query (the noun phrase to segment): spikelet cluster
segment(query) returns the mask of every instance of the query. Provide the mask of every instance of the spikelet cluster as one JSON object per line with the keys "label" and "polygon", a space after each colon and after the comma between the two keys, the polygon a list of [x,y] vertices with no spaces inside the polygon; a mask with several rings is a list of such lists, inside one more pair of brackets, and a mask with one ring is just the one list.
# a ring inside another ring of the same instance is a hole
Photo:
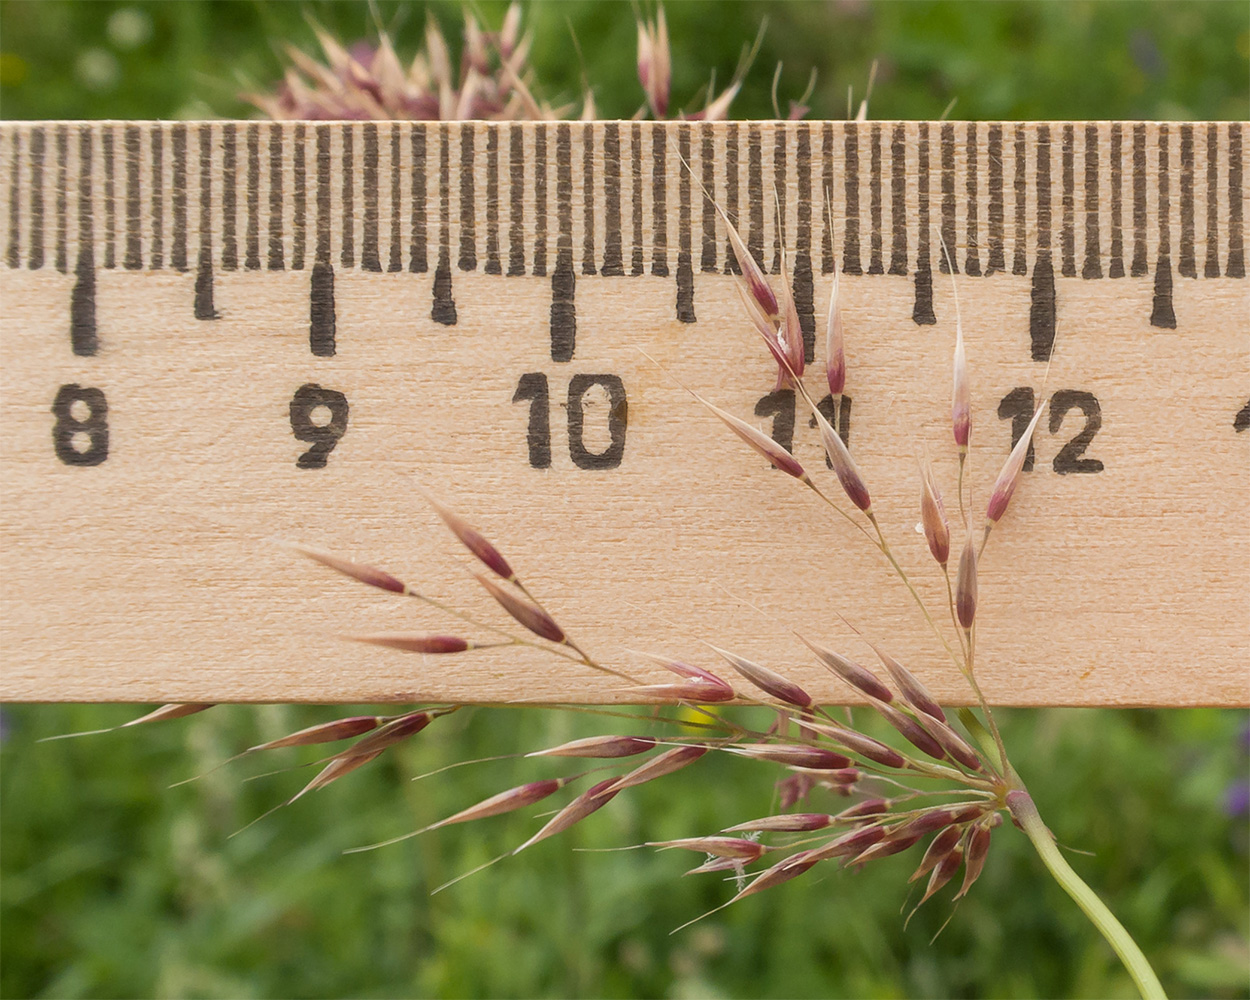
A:
{"label": "spikelet cluster", "polygon": [[[726,906],[830,863],[851,868],[916,847],[921,855],[911,881],[925,880],[918,907],[963,873],[955,899],[967,894],[983,869],[993,833],[1023,790],[1007,759],[987,705],[980,703],[988,729],[968,709],[960,713],[961,731],[919,677],[882,646],[864,639],[878,666],[868,666],[814,637],[799,636],[814,658],[897,735],[887,743],[819,705],[809,692],[772,667],[708,642],[703,664],[651,653],[641,667],[607,665],[583,649],[523,581],[510,560],[485,534],[428,491],[421,492],[476,565],[472,574],[504,623],[491,622],[489,614],[455,610],[384,569],[306,546],[293,546],[299,553],[354,581],[453,615],[458,624],[455,632],[362,632],[344,639],[423,655],[472,655],[474,650],[511,646],[537,647],[581,667],[608,673],[628,683],[624,693],[638,699],[682,705],[701,719],[696,736],[679,727],[668,733],[653,719],[645,731],[584,738],[531,752],[528,757],[582,760],[584,769],[508,788],[419,830],[360,850],[377,848],[445,826],[480,820],[526,808],[580,783],[588,786],[570,796],[511,856],[568,829],[631,788],[685,770],[714,753],[778,768],[776,810],[710,833],[650,844],[661,850],[687,850],[704,856],[687,874],[727,873],[734,888]],[[743,246],[740,286],[748,320],[819,422],[837,490],[826,491],[789,452],[749,423],[697,396],[698,401],[764,459],[814,492],[843,517],[858,523],[917,601],[921,600],[894,556],[874,514],[868,487],[845,444],[824,417],[784,348],[785,294],[777,294]],[[1027,436],[1013,448],[992,490],[984,530],[963,523],[965,539],[954,582],[950,581],[951,530],[939,486],[927,460],[921,464],[919,508],[927,549],[947,581],[956,642],[951,645],[926,610],[925,618],[973,685],[978,555],[1017,487]],[[433,705],[392,717],[353,717],[325,723],[249,749],[249,754],[301,746],[353,741],[324,760],[322,770],[282,806],[317,791],[415,736],[458,705]],[[765,730],[739,723],[715,707],[729,703],[769,708],[773,722]],[[844,333],[837,282],[829,302],[829,347],[841,353]],[[842,356],[826,358],[825,380],[841,391],[848,373]],[[971,427],[970,415],[954,410],[952,423],[957,449]],[[176,717],[208,706],[167,706],[138,722]],[[967,383],[961,330],[956,343],[956,385]],[[762,328],[761,317],[781,318],[779,325]],[[726,218],[734,247],[743,242]]]}
{"label": "spikelet cluster", "polygon": [[[321,51],[318,57],[292,45],[284,49],[289,63],[282,80],[273,90],[249,92],[243,96],[273,120],[552,120],[576,116],[589,121],[597,117],[593,91],[587,86],[579,108],[572,104],[554,105],[543,99],[528,58],[532,36],[522,31],[522,8],[515,2],[508,10],[498,31],[486,30],[470,11],[464,13],[463,44],[457,61],[441,27],[432,16],[427,20],[422,47],[410,60],[402,61],[388,32],[379,29],[377,41],[345,45],[322,27],[313,25]],[[645,99],[634,118],[668,119],[670,113],[672,66],[667,24],[662,6],[652,19],[638,21],[637,73]],[[729,85],[716,94],[709,86],[702,108],[675,116],[687,120],[725,120],[755,51],[747,49]]]}
{"label": "spikelet cluster", "polygon": [[[509,855],[514,855],[582,821],[628,789],[691,767],[710,753],[726,754],[780,768],[777,812],[740,821],[711,834],[649,844],[661,850],[684,849],[705,855],[687,874],[730,873],[738,886],[725,906],[796,877],[825,861],[853,867],[927,843],[912,880],[927,878],[919,906],[963,871],[957,898],[968,892],[982,870],[993,830],[1000,825],[1011,786],[1000,766],[957,730],[921,680],[885,650],[868,643],[885,676],[812,638],[801,637],[815,659],[899,734],[903,748],[866,735],[820,706],[807,691],[774,669],[724,648],[707,646],[716,663],[700,665],[655,654],[646,660],[669,677],[626,689],[633,697],[682,703],[706,719],[699,737],[622,733],[584,738],[530,752],[528,757],[581,759],[591,770],[534,780],[498,793],[423,828],[363,850],[386,846],[436,829],[527,808],[606,768],[614,771],[573,796]],[[405,652],[458,653],[511,643],[541,646],[586,666],[630,677],[587,656],[522,582],[500,550],[473,526],[427,493],[446,525],[484,570],[475,574],[490,599],[525,632],[510,637],[471,614],[458,616],[470,628],[490,628],[491,638],[421,633],[376,633],[344,637]],[[284,804],[329,784],[421,730],[456,706],[440,706],[387,719],[368,717],[337,720],[250,749],[248,753],[354,738],[357,742],[329,758],[321,773]],[[300,552],[334,571],[387,592],[434,603],[416,589],[378,568],[301,546]],[[709,708],[731,702],[769,707],[775,713],[772,725],[764,731],[730,723]],[[818,794],[852,800],[835,811],[795,810]]]}
{"label": "spikelet cluster", "polygon": [[[452,631],[362,631],[342,638],[403,653],[457,657],[507,646],[537,647],[578,667],[607,673],[629,684],[623,692],[639,700],[681,705],[701,719],[697,738],[681,727],[666,733],[660,717],[644,724],[649,731],[589,737],[534,751],[529,757],[581,760],[584,770],[542,778],[505,790],[379,847],[444,827],[525,809],[583,783],[511,856],[570,828],[630,789],[686,769],[715,753],[777,768],[777,808],[708,834],[653,843],[660,850],[689,850],[704,857],[687,873],[728,873],[734,888],[725,906],[791,880],[822,864],[857,866],[916,847],[921,855],[911,881],[925,879],[921,905],[963,872],[956,899],[966,894],[982,872],[992,835],[1023,792],[983,699],[981,717],[965,709],[957,726],[919,678],[885,649],[866,641],[878,666],[869,667],[814,637],[800,636],[813,657],[895,733],[886,743],[818,704],[809,693],[772,667],[708,643],[703,664],[654,653],[641,665],[610,665],[592,656],[570,636],[492,541],[443,502],[424,490],[427,500],[476,564],[472,574],[496,614],[460,611],[376,566],[303,545],[292,546],[301,554],[359,583],[451,614],[458,622]],[[255,104],[274,119],[546,119],[566,113],[537,100],[518,7],[512,6],[498,31],[486,31],[466,13],[463,49],[457,64],[437,23],[429,21],[423,49],[405,66],[385,32],[376,43],[348,48],[318,29],[324,62],[290,48],[291,67],[276,92],[251,96]],[[777,386],[793,387],[818,425],[833,479],[827,488],[788,451],[754,425],[696,394],[698,402],[769,463],[820,496],[835,513],[859,526],[919,605],[921,598],[898,563],[876,517],[870,490],[852,455],[806,386],[804,345],[784,254],[775,286],[719,205],[738,266],[737,285],[747,327],[762,340],[777,368]],[[955,577],[949,576],[953,534],[940,488],[927,459],[921,462],[919,514],[927,549],[948,585],[953,644],[922,605],[923,617],[981,697],[974,678],[978,558],[1016,491],[1037,414],[995,480],[983,523],[975,529],[966,515]],[[281,806],[325,787],[413,738],[460,706],[443,703],[391,716],[357,716],[326,722],[250,748],[239,756],[329,744],[346,744],[322,760],[322,769]],[[670,110],[671,63],[663,9],[638,25],[638,74],[645,101],[638,115],[666,119]],[[972,427],[968,369],[961,321],[957,319],[950,428],[960,463],[957,509],[964,511],[963,469]],[[823,378],[836,405],[848,381],[840,275],[835,274],[827,311]],[[688,117],[708,120],[726,117],[749,58],[729,86]],[[723,708],[729,703],[769,708],[772,721],[766,730],[739,724]],[[167,705],[129,724],[153,722],[206,710],[210,705]],[[587,94],[582,115],[593,116],[593,99]]]}
{"label": "spikelet cluster", "polygon": [[323,62],[292,45],[285,50],[290,63],[281,84],[271,93],[252,93],[246,97],[271,119],[346,120],[503,120],[556,118],[556,111],[534,99],[527,59],[531,38],[522,35],[520,6],[513,4],[498,32],[485,32],[472,14],[465,12],[464,45],[457,65],[441,28],[432,17],[427,21],[423,48],[405,65],[400,59],[387,32],[381,31],[377,43],[359,42],[348,48],[322,27],[315,27]]}

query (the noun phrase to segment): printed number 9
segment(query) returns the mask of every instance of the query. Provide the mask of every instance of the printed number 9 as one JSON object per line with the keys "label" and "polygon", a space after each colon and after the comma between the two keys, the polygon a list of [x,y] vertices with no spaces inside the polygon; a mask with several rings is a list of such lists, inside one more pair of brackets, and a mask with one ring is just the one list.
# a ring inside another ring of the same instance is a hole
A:
{"label": "printed number 9", "polygon": [[346,430],[349,412],[348,401],[343,393],[311,383],[299,387],[291,401],[289,411],[292,430],[297,440],[311,444],[310,448],[297,458],[297,467],[303,469],[320,469],[326,466],[329,453],[334,449]]}

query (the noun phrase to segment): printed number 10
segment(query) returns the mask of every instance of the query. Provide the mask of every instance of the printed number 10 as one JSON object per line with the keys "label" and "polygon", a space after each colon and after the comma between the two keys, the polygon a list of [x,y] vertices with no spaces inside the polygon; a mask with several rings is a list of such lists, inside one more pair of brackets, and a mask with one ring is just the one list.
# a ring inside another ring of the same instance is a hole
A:
{"label": "printed number 10", "polygon": [[[618,468],[622,461],[625,447],[628,412],[626,392],[620,377],[612,374],[579,374],[572,377],[569,384],[567,401],[568,443],[571,461],[579,468],[591,470]],[[550,396],[547,374],[532,371],[521,376],[511,402],[529,401],[530,407],[527,435],[528,460],[531,467],[540,469],[549,468],[552,462],[551,448]],[[585,444],[586,394],[597,385],[607,393],[607,424],[609,443],[600,453],[589,450]]]}

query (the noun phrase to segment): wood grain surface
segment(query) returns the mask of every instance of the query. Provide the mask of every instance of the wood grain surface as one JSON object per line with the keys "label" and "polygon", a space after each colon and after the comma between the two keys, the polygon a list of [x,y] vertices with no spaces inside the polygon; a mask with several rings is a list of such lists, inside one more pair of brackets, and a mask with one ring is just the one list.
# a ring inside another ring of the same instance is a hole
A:
{"label": "wood grain surface", "polygon": [[[436,657],[358,646],[344,633],[414,629],[482,637],[510,622],[466,570],[477,568],[416,488],[425,487],[492,538],[577,643],[620,671],[660,682],[640,651],[713,664],[707,641],[777,668],[829,702],[848,694],[801,646],[796,631],[860,658],[872,655],[850,625],[894,653],[950,704],[968,702],[968,689],[900,583],[860,532],[737,440],[677,382],[786,442],[831,496],[841,496],[806,412],[784,391],[738,300],[726,232],[703,188],[729,213],[775,283],[784,244],[811,356],[806,384],[821,396],[824,313],[839,269],[849,372],[841,422],[889,540],[940,625],[948,619],[945,584],[919,533],[917,456],[927,451],[957,521],[949,408],[957,288],[972,379],[971,517],[979,532],[990,485],[1035,401],[1047,398],[1031,469],[983,555],[977,671],[990,702],[1015,705],[1247,705],[1250,701],[1250,289],[1244,277],[1243,123],[1151,123],[329,124],[212,122],[0,124],[0,698],[13,701],[628,701],[625,683],[536,649],[512,647]],[[414,600],[363,587],[296,554],[284,542],[306,543],[381,567],[483,623],[471,627]]]}

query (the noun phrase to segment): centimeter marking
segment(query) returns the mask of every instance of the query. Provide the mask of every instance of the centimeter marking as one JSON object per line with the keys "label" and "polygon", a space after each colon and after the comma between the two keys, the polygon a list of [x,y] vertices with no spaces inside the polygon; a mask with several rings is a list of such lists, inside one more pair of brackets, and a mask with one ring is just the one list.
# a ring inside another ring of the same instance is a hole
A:
{"label": "centimeter marking", "polygon": [[913,322],[934,325],[933,271],[949,271],[937,237],[951,250],[950,267],[971,277],[1008,273],[1031,280],[1030,349],[1033,360],[1048,361],[1055,334],[1055,275],[1095,280],[1153,275],[1152,327],[1175,329],[1174,279],[1245,278],[1244,123],[677,123],[92,123],[0,124],[0,225],[9,269],[74,271],[70,336],[74,354],[90,357],[101,348],[94,314],[97,269],[195,271],[194,316],[213,321],[215,275],[236,270],[309,272],[309,349],[316,357],[336,354],[334,279],[337,271],[434,273],[430,318],[456,326],[455,272],[551,277],[550,356],[559,363],[575,356],[577,278],[651,275],[675,278],[675,318],[695,323],[694,272],[731,273],[737,268],[711,197],[735,219],[753,255],[772,274],[780,271],[782,238],[793,245],[793,282],[809,360],[815,345],[814,271],[913,277]]}
{"label": "centimeter marking", "polygon": [[[735,262],[717,204],[731,216],[761,267],[779,274],[784,245],[810,360],[833,271],[846,274],[856,396],[820,402],[866,468],[894,538],[913,528],[914,450],[931,414],[944,412],[953,318],[946,271],[955,270],[976,359],[976,469],[996,466],[1026,426],[1063,316],[1048,413],[1037,442],[1038,470],[984,567],[986,619],[978,653],[991,699],[1018,704],[1244,704],[1246,434],[1245,123],[488,123],[0,122],[0,287],[4,288],[3,385],[3,697],[175,700],[619,700],[621,692],[517,649],[446,669],[373,650],[345,652],[333,629],[414,625],[347,587],[325,602],[318,569],[248,541],[264,533],[354,549],[371,562],[393,552],[454,603],[482,597],[446,564],[439,534],[412,531],[395,483],[416,471],[473,519],[506,509],[508,553],[541,571],[555,537],[590,543],[560,546],[561,586],[578,583],[562,623],[597,648],[636,649],[635,620],[654,610],[661,643],[685,643],[685,626],[751,655],[805,661],[723,593],[752,595],[771,617],[825,633],[830,603],[885,635],[948,702],[968,696],[962,677],[938,663],[872,552],[834,545],[797,496],[742,488],[741,475],[764,463],[716,431],[685,448],[699,424],[631,348],[646,345],[669,372],[741,413],[772,421],[772,436],[819,469],[824,457],[790,390],[766,392],[772,377],[729,291]],[[844,697],[825,676],[795,667],[819,699]],[[333,390],[291,372],[306,366],[336,380]],[[941,606],[941,579],[922,575],[918,585]],[[291,463],[286,419],[307,448]],[[359,432],[332,462],[350,417]],[[771,532],[781,523],[798,527],[785,546]],[[203,345],[188,368],[185,345]]]}

